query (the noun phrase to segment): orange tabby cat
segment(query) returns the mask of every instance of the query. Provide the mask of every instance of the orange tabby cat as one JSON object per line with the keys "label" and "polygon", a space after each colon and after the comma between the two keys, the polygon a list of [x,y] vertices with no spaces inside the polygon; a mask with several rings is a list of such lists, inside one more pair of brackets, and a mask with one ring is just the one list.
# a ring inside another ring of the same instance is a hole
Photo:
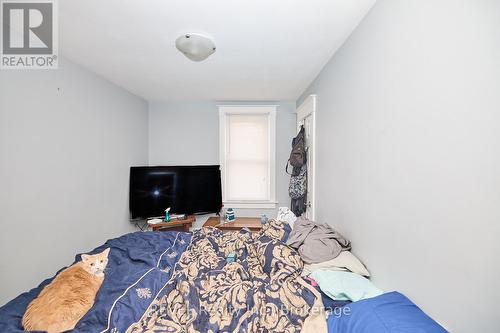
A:
{"label": "orange tabby cat", "polygon": [[90,255],[82,254],[82,260],[66,269],[56,276],[52,282],[43,288],[39,296],[30,303],[22,319],[22,323],[25,330],[34,331],[46,331],[50,333],[60,332],[73,329],[77,323],[87,312],[93,305],[97,293],[104,279],[104,273],[108,260],[109,248],[102,252],[94,255]]}

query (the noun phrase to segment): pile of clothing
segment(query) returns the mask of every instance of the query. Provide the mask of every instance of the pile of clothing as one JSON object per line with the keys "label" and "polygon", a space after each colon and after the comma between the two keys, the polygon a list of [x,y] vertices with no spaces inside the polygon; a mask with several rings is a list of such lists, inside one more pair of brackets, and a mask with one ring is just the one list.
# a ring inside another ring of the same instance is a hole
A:
{"label": "pile of clothing", "polygon": [[297,249],[304,262],[310,264],[319,263],[336,258],[342,251],[347,251],[351,249],[351,245],[349,241],[327,224],[319,224],[309,220],[304,217],[299,217],[296,221],[287,242],[290,247]]}
{"label": "pile of clothing", "polygon": [[322,302],[327,314],[327,333],[382,333],[405,332],[447,333],[447,331],[425,313],[405,296],[395,291],[385,293],[372,284],[369,278],[370,274],[363,264],[351,251],[351,243],[329,225],[316,223],[303,217],[296,218],[290,210],[281,209],[278,218],[288,222],[292,228],[287,243],[290,247],[295,248],[304,262],[304,266],[302,274],[305,280],[321,294]]}
{"label": "pile of clothing", "polygon": [[374,286],[367,278],[371,275],[363,264],[351,251],[351,243],[330,225],[313,222],[304,217],[296,218],[290,210],[280,209],[278,216],[279,220],[286,221],[291,225],[292,229],[286,244],[297,250],[305,264],[302,274],[306,281],[316,288],[322,296],[325,308],[331,311],[352,302],[381,295],[383,291]]}

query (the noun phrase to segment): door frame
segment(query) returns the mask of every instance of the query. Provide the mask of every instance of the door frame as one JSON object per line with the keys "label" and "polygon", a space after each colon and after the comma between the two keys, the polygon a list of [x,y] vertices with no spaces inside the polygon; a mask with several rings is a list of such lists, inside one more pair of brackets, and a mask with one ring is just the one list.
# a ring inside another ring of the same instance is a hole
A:
{"label": "door frame", "polygon": [[316,136],[316,121],[317,99],[317,95],[312,94],[307,97],[304,100],[297,108],[296,112],[297,116],[296,125],[297,123],[297,131],[300,127],[300,123],[309,116],[312,116],[311,122],[312,130],[310,136],[312,139],[312,148],[309,150],[310,170],[308,168],[308,177],[307,181],[311,184],[312,191],[307,193],[307,202],[308,200],[306,211],[309,210],[310,214],[310,219],[314,221],[316,217],[315,213],[316,209],[316,165],[316,147],[317,143]]}

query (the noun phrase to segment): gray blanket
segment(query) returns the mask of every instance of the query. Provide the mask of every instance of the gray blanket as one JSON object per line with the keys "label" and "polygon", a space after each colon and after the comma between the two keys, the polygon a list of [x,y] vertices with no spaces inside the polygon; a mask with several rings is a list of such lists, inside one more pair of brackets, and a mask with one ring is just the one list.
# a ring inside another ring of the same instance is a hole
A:
{"label": "gray blanket", "polygon": [[351,249],[350,241],[346,239],[329,225],[316,223],[300,216],[295,223],[292,231],[289,236],[287,243],[290,247],[297,249],[303,261],[310,264],[322,262],[336,258],[340,253],[342,251]]}

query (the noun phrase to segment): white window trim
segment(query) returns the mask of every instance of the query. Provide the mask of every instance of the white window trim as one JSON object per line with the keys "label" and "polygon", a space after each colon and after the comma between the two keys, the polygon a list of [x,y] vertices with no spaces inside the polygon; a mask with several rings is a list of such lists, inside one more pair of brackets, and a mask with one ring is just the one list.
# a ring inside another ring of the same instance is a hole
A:
{"label": "white window trim", "polygon": [[[276,113],[277,105],[263,105],[259,104],[253,105],[225,105],[218,105],[219,111],[219,154],[221,173],[223,201],[224,206],[234,208],[276,208],[278,203],[276,199]],[[247,114],[269,114],[269,162],[270,164],[268,177],[270,181],[270,199],[262,201],[258,200],[227,200],[225,194],[226,182],[225,167],[227,163],[226,158],[226,115],[244,115]],[[259,106],[264,109],[258,110]]]}

